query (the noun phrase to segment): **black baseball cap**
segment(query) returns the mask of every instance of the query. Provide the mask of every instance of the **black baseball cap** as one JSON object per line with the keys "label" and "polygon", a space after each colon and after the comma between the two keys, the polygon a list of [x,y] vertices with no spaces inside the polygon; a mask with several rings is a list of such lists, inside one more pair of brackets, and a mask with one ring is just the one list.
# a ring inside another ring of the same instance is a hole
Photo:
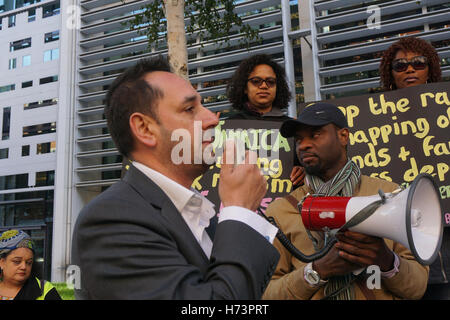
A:
{"label": "black baseball cap", "polygon": [[317,126],[323,126],[327,124],[332,123],[341,128],[347,128],[348,126],[346,118],[339,108],[333,104],[321,102],[317,102],[307,107],[302,111],[298,115],[297,119],[293,119],[285,121],[280,128],[280,132],[282,136],[288,138],[294,136],[297,129],[300,125]]}

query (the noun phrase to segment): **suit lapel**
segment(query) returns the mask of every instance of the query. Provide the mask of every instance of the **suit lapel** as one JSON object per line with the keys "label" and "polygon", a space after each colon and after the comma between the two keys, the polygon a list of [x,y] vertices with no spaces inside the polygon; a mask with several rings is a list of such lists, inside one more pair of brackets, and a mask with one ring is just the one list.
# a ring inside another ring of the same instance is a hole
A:
{"label": "suit lapel", "polygon": [[141,197],[151,205],[160,209],[161,215],[164,218],[168,221],[167,227],[171,232],[181,252],[189,262],[199,267],[204,272],[209,261],[206,255],[181,215],[172,202],[167,196],[155,183],[139,170],[132,165],[131,164],[123,179],[123,181],[130,185]]}
{"label": "suit lapel", "polygon": [[123,178],[123,181],[130,185],[143,199],[151,204],[156,207],[161,208],[165,201],[170,201],[164,192],[150,179],[144,174],[132,165],[130,165],[128,170]]}

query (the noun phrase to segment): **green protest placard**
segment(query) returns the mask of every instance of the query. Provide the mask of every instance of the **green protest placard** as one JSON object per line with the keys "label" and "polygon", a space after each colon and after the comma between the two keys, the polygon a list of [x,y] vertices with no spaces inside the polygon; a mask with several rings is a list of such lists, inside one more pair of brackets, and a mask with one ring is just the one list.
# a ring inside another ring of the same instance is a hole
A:
{"label": "green protest placard", "polygon": [[[350,138],[349,155],[354,162],[358,164],[363,174],[380,178],[400,184],[407,187],[419,173],[428,173],[432,175],[439,189],[445,224],[450,227],[450,125],[450,83],[441,82],[429,84],[381,93],[335,99],[326,101],[338,106],[347,118],[350,130]],[[299,108],[305,108],[309,104],[305,104]]]}
{"label": "green protest placard", "polygon": [[293,139],[287,139],[281,136],[279,129],[282,122],[255,120],[242,120],[234,119],[232,120],[221,120],[219,124],[215,129],[214,149],[216,154],[216,163],[210,166],[210,170],[195,180],[192,187],[200,192],[212,202],[215,204],[217,212],[221,208],[221,204],[218,192],[218,186],[220,179],[220,172],[223,148],[227,139],[236,139],[243,148],[243,151],[250,150],[257,153],[257,164],[261,170],[267,181],[267,193],[261,203],[261,209],[264,213],[267,207],[272,201],[293,191],[290,179],[290,174],[292,170],[294,159]]}

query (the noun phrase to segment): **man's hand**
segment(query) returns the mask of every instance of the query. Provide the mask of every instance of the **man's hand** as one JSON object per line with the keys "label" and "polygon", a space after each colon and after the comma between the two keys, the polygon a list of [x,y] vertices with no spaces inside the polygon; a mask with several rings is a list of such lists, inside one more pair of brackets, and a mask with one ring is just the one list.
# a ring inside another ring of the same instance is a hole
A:
{"label": "man's hand", "polygon": [[252,152],[246,152],[244,164],[234,165],[234,142],[227,141],[223,157],[223,163],[221,169],[219,187],[219,195],[224,206],[239,206],[254,211],[260,206],[261,201],[266,193],[267,189],[267,182],[256,164],[256,153]]}
{"label": "man's hand", "polygon": [[294,166],[290,175],[290,179],[293,185],[295,186],[304,184],[305,172],[304,168],[300,166]]}
{"label": "man's hand", "polygon": [[339,251],[335,245],[325,256],[313,262],[313,269],[318,272],[321,278],[325,280],[333,276],[344,275],[361,268],[360,266],[352,263],[342,258]]}
{"label": "man's hand", "polygon": [[338,234],[337,237],[339,241],[336,246],[340,251],[339,253],[340,257],[352,263],[365,267],[371,265],[378,265],[383,272],[391,270],[394,264],[394,257],[393,253],[386,245],[382,238],[367,235],[355,232],[346,231],[342,234]]}
{"label": "man's hand", "polygon": [[313,269],[318,272],[322,279],[326,279],[332,276],[343,275],[370,265],[378,265],[382,271],[388,271],[393,268],[394,256],[392,252],[386,245],[382,238],[370,236],[356,232],[346,231],[344,233],[336,235],[339,241],[324,257],[313,262]]}

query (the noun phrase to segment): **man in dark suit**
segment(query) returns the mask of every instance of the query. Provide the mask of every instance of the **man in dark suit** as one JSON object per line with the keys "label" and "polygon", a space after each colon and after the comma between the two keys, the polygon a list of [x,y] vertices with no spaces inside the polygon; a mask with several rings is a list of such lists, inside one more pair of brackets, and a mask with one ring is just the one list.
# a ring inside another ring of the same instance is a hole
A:
{"label": "man in dark suit", "polygon": [[[211,202],[190,188],[195,178],[204,173],[210,165],[204,160],[211,156],[211,132],[218,122],[218,117],[201,104],[201,97],[188,82],[172,73],[163,59],[141,61],[118,77],[109,89],[105,113],[111,135],[120,152],[133,162],[122,180],[113,185],[88,204],[80,213],[73,233],[72,262],[81,268],[81,289],[75,291],[78,299],[260,299],[278,262],[279,254],[272,245],[277,229],[255,213],[266,191],[266,181],[256,165],[246,164],[237,165],[229,164],[231,146],[227,146],[220,176],[219,192],[223,205],[213,239],[207,234],[208,220],[216,214]],[[174,142],[174,132],[181,134],[185,148],[179,149],[181,143]],[[201,152],[203,159],[194,158]]]}

